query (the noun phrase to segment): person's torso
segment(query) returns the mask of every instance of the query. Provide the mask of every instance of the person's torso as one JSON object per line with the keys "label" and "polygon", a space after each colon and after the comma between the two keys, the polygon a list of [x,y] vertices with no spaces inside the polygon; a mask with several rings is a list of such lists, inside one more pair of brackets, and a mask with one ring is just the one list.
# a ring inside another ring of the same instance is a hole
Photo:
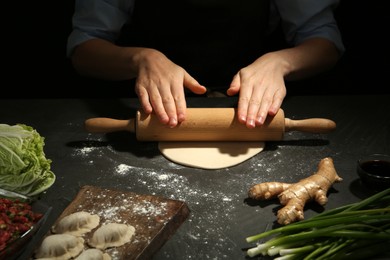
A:
{"label": "person's torso", "polygon": [[162,52],[175,63],[181,66],[202,84],[212,87],[227,87],[238,70],[250,64],[264,52],[263,47],[265,33],[268,27],[269,15],[269,0],[245,0],[241,1],[223,0],[171,0],[167,1],[149,0],[140,0],[135,2],[131,24],[125,26],[118,44],[125,45],[154,48]]}

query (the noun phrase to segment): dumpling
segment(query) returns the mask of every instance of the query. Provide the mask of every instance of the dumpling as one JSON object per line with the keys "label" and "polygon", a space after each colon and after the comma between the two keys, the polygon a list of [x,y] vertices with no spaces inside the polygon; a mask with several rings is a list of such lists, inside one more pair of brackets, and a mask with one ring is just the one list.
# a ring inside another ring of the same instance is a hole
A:
{"label": "dumpling", "polygon": [[42,242],[40,246],[35,253],[35,259],[41,259],[50,260],[48,259],[63,260],[70,259],[78,255],[83,251],[84,247],[84,239],[81,237],[77,237],[72,235],[66,234],[53,234],[55,235],[50,235],[45,238]]}
{"label": "dumpling", "polygon": [[76,212],[62,218],[56,225],[51,228],[53,233],[69,234],[77,236],[81,236],[81,235],[90,231],[94,228],[98,226],[101,218],[97,215],[93,215],[87,212],[80,211],[82,212]]}
{"label": "dumpling", "polygon": [[107,253],[103,253],[101,250],[97,249],[88,249],[84,251],[74,260],[111,260],[112,258]]}
{"label": "dumpling", "polygon": [[91,239],[88,244],[93,247],[103,250],[110,247],[116,247],[121,246],[130,241],[135,232],[135,228],[133,226],[124,224],[116,223],[108,223],[110,224],[103,225],[95,231]]}

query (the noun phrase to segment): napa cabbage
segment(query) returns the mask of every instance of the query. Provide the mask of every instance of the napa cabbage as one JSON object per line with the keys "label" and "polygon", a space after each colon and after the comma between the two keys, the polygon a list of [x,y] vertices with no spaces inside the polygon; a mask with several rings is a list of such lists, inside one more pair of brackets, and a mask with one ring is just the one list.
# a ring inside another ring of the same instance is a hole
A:
{"label": "napa cabbage", "polygon": [[29,196],[34,196],[39,194],[46,190],[55,182],[56,176],[51,170],[51,160],[46,158],[44,151],[44,139],[33,127],[23,124],[10,125],[6,124],[0,124],[0,188]]}

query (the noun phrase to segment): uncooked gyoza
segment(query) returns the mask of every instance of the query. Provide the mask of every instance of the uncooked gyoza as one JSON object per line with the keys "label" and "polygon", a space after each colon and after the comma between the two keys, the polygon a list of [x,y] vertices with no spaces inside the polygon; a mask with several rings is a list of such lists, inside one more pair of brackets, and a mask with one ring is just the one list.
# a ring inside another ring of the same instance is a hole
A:
{"label": "uncooked gyoza", "polygon": [[79,236],[90,231],[99,225],[100,217],[97,215],[89,214],[91,213],[80,211],[82,212],[76,212],[65,217],[60,220],[56,225],[52,227],[52,233],[63,233]]}
{"label": "uncooked gyoza", "polygon": [[68,234],[53,234],[55,235],[50,235],[45,238],[42,242],[40,246],[35,253],[35,259],[43,259],[47,260],[52,259],[70,259],[78,255],[83,251],[84,247],[84,240],[82,237],[78,237]]}
{"label": "uncooked gyoza", "polygon": [[75,260],[109,260],[113,259],[106,253],[103,253],[101,250],[93,248],[83,251]]}
{"label": "uncooked gyoza", "polygon": [[103,250],[110,247],[116,247],[121,246],[130,241],[135,231],[135,229],[133,226],[124,224],[116,223],[108,223],[110,224],[103,225],[95,231],[91,239],[88,243],[91,247],[97,248]]}

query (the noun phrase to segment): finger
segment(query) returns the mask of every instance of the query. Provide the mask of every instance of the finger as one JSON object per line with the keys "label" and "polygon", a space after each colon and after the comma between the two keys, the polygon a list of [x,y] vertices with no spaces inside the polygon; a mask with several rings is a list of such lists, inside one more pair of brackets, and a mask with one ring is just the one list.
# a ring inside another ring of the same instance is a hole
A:
{"label": "finger", "polygon": [[202,85],[189,74],[186,72],[185,72],[183,84],[184,84],[184,86],[192,92],[196,94],[203,94],[207,92],[207,88],[206,87]]}
{"label": "finger", "polygon": [[259,126],[263,125],[267,117],[271,102],[272,102],[272,96],[267,92],[262,96],[260,106],[258,107],[258,111],[257,111],[255,124],[258,126]]}
{"label": "finger", "polygon": [[284,99],[286,95],[286,91],[277,91],[274,96],[273,101],[270,107],[269,106],[268,114],[272,116],[276,115],[281,106]]}
{"label": "finger", "polygon": [[228,94],[226,95],[232,96],[236,95],[239,92],[240,88],[240,76],[238,72],[233,78],[233,79],[226,93]]}
{"label": "finger", "polygon": [[184,87],[180,83],[177,87],[173,87],[172,92],[173,97],[176,107],[176,108],[177,123],[180,123],[184,121],[186,117],[186,103],[184,91]]}
{"label": "finger", "polygon": [[167,101],[164,101],[157,87],[152,87],[149,93],[150,101],[150,102],[153,108],[154,112],[159,120],[162,124],[169,124],[170,118],[167,112],[166,111],[166,105]]}
{"label": "finger", "polygon": [[149,96],[147,90],[143,87],[141,87],[137,82],[135,90],[138,97],[140,101],[141,105],[142,108],[145,113],[148,114],[152,113],[153,109],[153,108],[149,100]]}
{"label": "finger", "polygon": [[254,128],[258,123],[259,125],[259,111],[260,109],[263,105],[263,92],[255,89],[251,97],[249,102],[248,107],[246,122],[246,126],[249,128]]}
{"label": "finger", "polygon": [[252,93],[252,89],[244,88],[246,87],[241,86],[241,90],[240,90],[238,103],[237,112],[238,121],[241,123],[246,124],[247,120],[247,116],[248,108],[250,100]]}
{"label": "finger", "polygon": [[276,91],[272,88],[267,88],[263,96],[261,101],[261,105],[257,116],[256,125],[261,126],[259,125],[263,125],[268,115],[272,116],[276,115],[276,114],[281,106],[283,100],[286,94],[286,88],[284,87],[282,88],[278,88]]}
{"label": "finger", "polygon": [[176,106],[175,101],[172,95],[172,93],[168,92],[170,93],[162,93],[161,96],[163,107],[164,110],[166,115],[167,115],[168,119],[167,125],[172,128],[176,126],[178,122],[177,115]]}

